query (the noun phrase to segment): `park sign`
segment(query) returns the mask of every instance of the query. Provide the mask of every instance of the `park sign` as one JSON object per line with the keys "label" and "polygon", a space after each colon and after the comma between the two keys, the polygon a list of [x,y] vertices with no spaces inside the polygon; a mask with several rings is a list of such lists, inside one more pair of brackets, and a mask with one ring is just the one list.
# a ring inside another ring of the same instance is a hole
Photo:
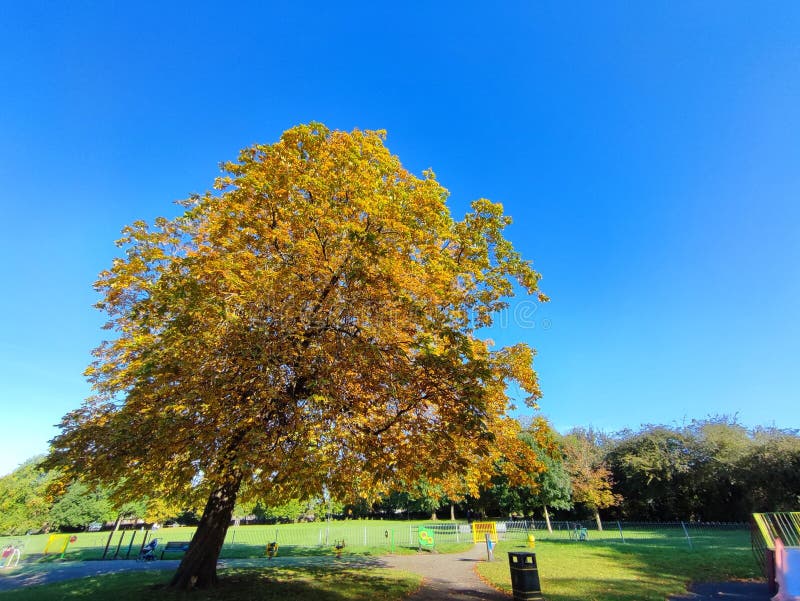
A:
{"label": "park sign", "polygon": [[418,540],[420,548],[434,548],[434,537],[435,533],[434,530],[427,527],[420,526],[418,529]]}

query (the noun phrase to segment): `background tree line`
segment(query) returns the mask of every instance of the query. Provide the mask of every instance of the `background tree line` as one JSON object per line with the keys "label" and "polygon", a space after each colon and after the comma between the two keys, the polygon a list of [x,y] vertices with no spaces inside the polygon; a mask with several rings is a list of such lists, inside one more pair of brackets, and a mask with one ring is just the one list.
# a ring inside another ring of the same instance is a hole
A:
{"label": "background tree line", "polygon": [[623,497],[613,513],[625,519],[646,520],[689,519],[707,521],[744,521],[752,512],[767,511],[797,510],[800,505],[800,441],[797,431],[772,428],[759,428],[748,430],[730,418],[721,418],[694,422],[684,427],[647,426],[636,432],[622,432],[601,443],[600,449],[614,481],[614,491]]}
{"label": "background tree line", "polygon": [[476,500],[486,515],[541,515],[548,520],[547,507],[560,510],[559,517],[567,519],[606,518],[639,521],[747,521],[752,512],[796,510],[800,507],[800,438],[797,431],[770,427],[745,428],[733,417],[721,416],[678,426],[644,425],[637,431],[625,430],[609,435],[590,429],[577,428],[558,438],[562,461],[550,460],[550,471],[539,476],[540,489],[536,491],[507,487],[501,479]]}
{"label": "background tree line", "polygon": [[[546,470],[536,473],[537,487],[511,486],[500,468],[489,485],[481,488],[479,495],[450,499],[443,490],[422,480],[408,490],[391,492],[376,503],[348,503],[328,498],[298,500],[273,505],[266,499],[238,505],[234,514],[239,519],[269,522],[350,517],[427,518],[533,517],[549,521],[554,514],[560,519],[606,518],[645,521],[693,520],[702,521],[746,521],[754,511],[797,510],[800,505],[800,438],[797,431],[762,427],[748,430],[731,418],[721,417],[678,426],[650,425],[609,435],[590,429],[574,429],[563,436],[551,431],[551,448],[544,449],[524,430],[521,436],[535,450]],[[175,507],[144,496],[139,502],[117,507],[106,490],[93,490],[79,480],[64,484],[56,472],[41,470],[35,457],[0,479],[0,534],[16,535],[44,530],[82,530],[93,522],[114,522],[120,515],[152,522],[178,521],[190,524],[196,517],[193,508]]]}

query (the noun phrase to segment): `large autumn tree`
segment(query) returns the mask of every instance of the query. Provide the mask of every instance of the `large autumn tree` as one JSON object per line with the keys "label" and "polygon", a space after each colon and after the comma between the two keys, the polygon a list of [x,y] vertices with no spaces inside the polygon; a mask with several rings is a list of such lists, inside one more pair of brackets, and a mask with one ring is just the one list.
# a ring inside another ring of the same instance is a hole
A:
{"label": "large autumn tree", "polygon": [[180,217],[131,224],[118,244],[125,252],[98,278],[99,308],[108,315],[109,339],[94,351],[96,359],[86,372],[96,394],[62,420],[60,435],[53,440],[49,463],[92,484],[118,485],[115,498],[146,494],[204,507],[199,527],[171,585],[178,588],[204,587],[216,583],[216,563],[238,494],[278,502],[330,494],[335,498],[373,497],[425,477],[431,485],[456,481],[477,487],[503,454],[511,477],[523,481],[537,464],[535,451],[518,440],[516,423],[507,416],[507,383],[516,380],[532,405],[539,395],[531,348],[523,344],[497,349],[476,335],[506,304],[516,287],[536,295],[539,276],[502,235],[510,220],[499,205],[481,198],[461,222],[449,216],[446,191],[429,171],[416,178],[385,148],[383,131],[332,131],[316,123],[287,130],[276,144],[250,146],[225,168],[213,191],[188,199]]}

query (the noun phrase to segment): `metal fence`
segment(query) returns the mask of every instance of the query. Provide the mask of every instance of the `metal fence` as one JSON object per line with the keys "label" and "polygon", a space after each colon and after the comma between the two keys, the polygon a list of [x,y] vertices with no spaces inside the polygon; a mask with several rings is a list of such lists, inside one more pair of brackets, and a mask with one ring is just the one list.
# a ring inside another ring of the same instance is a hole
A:
{"label": "metal fence", "polygon": [[672,546],[684,546],[690,548],[699,545],[704,547],[738,545],[748,541],[749,527],[747,523],[700,522],[685,521],[671,522],[636,522],[610,521],[602,522],[602,530],[594,520],[580,521],[551,521],[549,530],[545,521],[534,520],[497,522],[498,534],[502,540],[524,540],[532,533],[536,540],[558,540],[597,541]]}
{"label": "metal fence", "polygon": [[[421,526],[433,531],[437,545],[473,542],[471,525],[465,522],[389,523],[353,524],[345,522],[267,526],[243,526],[229,529],[223,549],[223,556],[234,556],[244,551],[246,547],[264,547],[271,542],[277,542],[281,547],[320,548],[343,544],[352,549],[392,550],[399,547],[418,547],[418,531]],[[605,522],[601,531],[595,521],[551,521],[551,532],[544,521],[531,521],[516,520],[495,522],[499,539],[506,541],[526,541],[531,534],[539,541],[566,541],[656,545],[683,548],[749,545],[749,525],[745,523],[674,522]]]}
{"label": "metal fence", "polygon": [[[389,550],[398,547],[418,547],[418,534],[420,523],[399,524],[395,522],[384,524],[379,523],[354,525],[340,522],[330,523],[266,526],[259,527],[247,526],[229,529],[226,536],[224,548],[233,548],[239,545],[265,545],[271,542],[277,542],[280,546],[303,547],[324,547],[343,542],[350,548],[385,548]],[[437,543],[454,543],[471,542],[471,530],[469,524],[454,522],[425,523],[426,528],[434,532]]]}

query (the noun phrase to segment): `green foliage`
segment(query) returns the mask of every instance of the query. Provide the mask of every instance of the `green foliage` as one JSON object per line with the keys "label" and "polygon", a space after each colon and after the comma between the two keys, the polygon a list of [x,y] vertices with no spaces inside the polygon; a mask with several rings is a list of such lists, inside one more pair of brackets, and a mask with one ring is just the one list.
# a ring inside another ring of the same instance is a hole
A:
{"label": "green foliage", "polygon": [[526,488],[529,493],[527,503],[525,503],[523,512],[527,513],[534,508],[568,509],[572,507],[572,487],[570,475],[566,464],[562,445],[553,440],[553,448],[544,448],[537,445],[536,440],[525,431],[522,435],[523,440],[535,450],[544,466],[545,470],[537,475],[536,479],[537,489]]}
{"label": "green foliage", "polygon": [[9,475],[0,478],[0,535],[18,535],[33,531],[65,529],[81,529],[91,522],[113,521],[118,515],[144,517],[147,513],[148,505],[156,502],[145,498],[117,507],[113,506],[106,491],[102,488],[92,491],[83,483],[76,481],[64,487],[61,475],[56,470],[45,471],[39,467],[41,458],[36,457],[27,461]]}
{"label": "green foliage", "polygon": [[572,507],[572,491],[570,477],[563,462],[550,458],[544,459],[547,470],[540,475],[539,480],[540,487],[538,492],[532,499],[532,507],[550,507],[556,509],[568,509]]}
{"label": "green foliage", "polygon": [[571,478],[564,460],[563,449],[547,426],[549,432],[544,438],[535,436],[528,431],[523,431],[519,437],[537,454],[538,462],[544,469],[533,474],[534,485],[512,486],[503,474],[499,473],[493,478],[491,486],[481,490],[480,498],[471,499],[471,505],[479,510],[484,515],[524,515],[533,516],[536,510],[555,509],[568,509],[572,507],[572,491]]}
{"label": "green foliage", "polygon": [[425,478],[421,478],[414,483],[409,489],[408,510],[414,513],[423,513],[430,514],[435,519],[437,509],[442,506],[446,499],[446,495],[444,489],[440,486],[432,484]]}
{"label": "green foliage", "polygon": [[103,522],[115,519],[118,514],[114,510],[106,492],[101,489],[91,491],[88,486],[76,480],[69,487],[67,491],[50,509],[49,516],[52,527],[66,529],[81,529],[92,522]]}
{"label": "green foliage", "polygon": [[255,516],[258,520],[265,520],[269,522],[296,522],[305,518],[310,521],[323,520],[333,516],[340,516],[345,514],[345,503],[332,498],[326,493],[325,498],[317,497],[304,500],[296,499],[291,499],[283,503],[276,503],[269,499],[237,503],[235,515],[241,517],[247,515]]}
{"label": "green foliage", "polygon": [[49,520],[48,516],[51,504],[48,492],[49,485],[55,478],[54,474],[39,469],[38,464],[41,458],[35,457],[24,463],[12,473],[0,478],[0,534],[20,535],[30,531],[38,531],[45,527]]}
{"label": "green foliage", "polygon": [[298,500],[290,500],[279,505],[272,506],[268,506],[261,508],[261,514],[267,519],[281,521],[290,521],[294,522],[298,520],[307,513],[311,504],[307,502],[302,502]]}
{"label": "green foliage", "polygon": [[646,520],[665,519],[681,519],[690,515],[692,502],[688,487],[698,453],[696,441],[682,433],[663,427],[651,427],[619,442],[605,458],[611,468],[616,484],[616,490],[622,491],[625,511]]}
{"label": "green foliage", "polygon": [[685,427],[647,426],[635,433],[625,432],[617,435],[605,458],[612,472],[615,483],[615,491],[622,494],[621,518],[647,520],[692,519],[718,521],[746,521],[752,512],[796,509],[800,498],[800,439],[795,432],[770,429],[759,429],[749,432],[732,418],[718,417],[708,420],[696,421]]}
{"label": "green foliage", "polygon": [[774,432],[769,435],[756,436],[749,452],[738,462],[742,493],[746,506],[756,512],[769,511],[796,511],[800,504],[800,439],[796,436],[786,433]]}

